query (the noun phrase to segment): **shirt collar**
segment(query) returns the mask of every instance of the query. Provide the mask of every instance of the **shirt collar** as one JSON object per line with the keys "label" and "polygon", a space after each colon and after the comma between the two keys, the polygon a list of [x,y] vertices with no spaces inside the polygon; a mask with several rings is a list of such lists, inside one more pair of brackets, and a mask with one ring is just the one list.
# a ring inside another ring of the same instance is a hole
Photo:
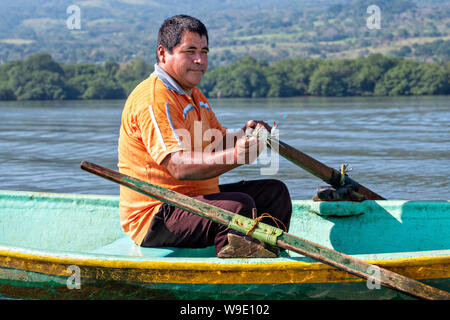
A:
{"label": "shirt collar", "polygon": [[185,93],[181,88],[177,82],[162,68],[157,64],[155,64],[153,74],[159,78],[168,89],[176,91],[179,94],[184,95]]}

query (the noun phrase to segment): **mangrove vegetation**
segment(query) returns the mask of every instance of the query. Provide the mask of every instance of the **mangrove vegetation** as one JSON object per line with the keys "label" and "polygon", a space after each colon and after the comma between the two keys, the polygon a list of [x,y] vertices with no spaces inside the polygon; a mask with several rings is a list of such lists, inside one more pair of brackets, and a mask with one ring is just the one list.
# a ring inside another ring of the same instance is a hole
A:
{"label": "mangrove vegetation", "polygon": [[[373,54],[368,56],[352,59],[330,60],[299,58],[287,59],[270,63],[250,57],[245,57],[226,65],[209,68],[199,87],[207,97],[214,98],[241,97],[279,97],[302,96],[383,96],[406,95],[446,95],[450,93],[450,64],[424,63],[397,57],[387,57],[380,54]],[[137,59],[127,64],[119,64],[115,62],[106,62],[101,65],[95,64],[65,64],[54,61],[48,53],[37,53],[24,60],[10,61],[0,66],[0,100],[56,100],[79,99],[125,99],[138,83],[150,75],[153,70],[153,65],[141,59]]]}

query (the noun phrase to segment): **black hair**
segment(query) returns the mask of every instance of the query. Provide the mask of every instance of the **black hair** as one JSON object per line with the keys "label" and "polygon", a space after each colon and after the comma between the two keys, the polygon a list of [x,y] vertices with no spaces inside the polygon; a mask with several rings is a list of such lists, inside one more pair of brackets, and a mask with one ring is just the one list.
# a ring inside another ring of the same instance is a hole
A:
{"label": "black hair", "polygon": [[[199,34],[201,36],[206,36],[207,42],[209,44],[208,34],[207,30],[204,24],[199,20],[193,17],[186,15],[177,15],[172,17],[165,20],[161,26],[158,33],[157,46],[161,45],[171,53],[173,52],[173,48],[177,46],[181,41],[182,35],[185,30]],[[156,61],[159,62],[158,56],[156,53]]]}

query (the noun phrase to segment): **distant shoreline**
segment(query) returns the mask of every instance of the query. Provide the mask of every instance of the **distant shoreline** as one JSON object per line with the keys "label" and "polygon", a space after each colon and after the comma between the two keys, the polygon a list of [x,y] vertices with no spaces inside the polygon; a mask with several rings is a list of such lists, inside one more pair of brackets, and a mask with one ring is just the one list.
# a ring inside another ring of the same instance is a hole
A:
{"label": "distant shoreline", "polygon": [[[209,98],[241,98],[302,97],[397,96],[450,95],[450,61],[442,65],[434,63],[422,63],[402,58],[386,57],[380,54],[373,54],[367,57],[341,60],[299,59],[287,59],[271,63],[251,57],[245,57],[228,65],[211,68],[204,76],[198,88]],[[55,62],[48,53],[39,53],[24,60],[12,61],[0,66],[0,100],[8,101],[19,100],[91,100],[126,99],[135,86],[153,72],[153,65],[147,63],[141,59],[137,59],[122,67],[117,62],[105,62],[102,66],[91,64],[62,64]]]}

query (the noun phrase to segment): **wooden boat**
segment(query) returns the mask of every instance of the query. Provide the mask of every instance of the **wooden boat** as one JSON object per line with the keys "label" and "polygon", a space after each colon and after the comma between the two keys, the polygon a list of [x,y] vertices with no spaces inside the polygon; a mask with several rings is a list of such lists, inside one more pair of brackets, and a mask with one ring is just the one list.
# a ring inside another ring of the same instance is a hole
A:
{"label": "wooden boat", "polygon": [[[143,248],[135,245],[123,232],[120,226],[117,196],[0,191],[0,297],[50,299],[307,299],[411,299],[407,295],[377,284],[375,268],[374,279],[366,281],[348,273],[292,252],[285,252],[277,259],[216,259],[214,247],[199,249],[159,248]],[[289,232],[315,242],[441,289],[450,292],[450,201],[410,201],[392,200],[353,202],[315,202],[308,200],[293,200],[294,211]]]}

